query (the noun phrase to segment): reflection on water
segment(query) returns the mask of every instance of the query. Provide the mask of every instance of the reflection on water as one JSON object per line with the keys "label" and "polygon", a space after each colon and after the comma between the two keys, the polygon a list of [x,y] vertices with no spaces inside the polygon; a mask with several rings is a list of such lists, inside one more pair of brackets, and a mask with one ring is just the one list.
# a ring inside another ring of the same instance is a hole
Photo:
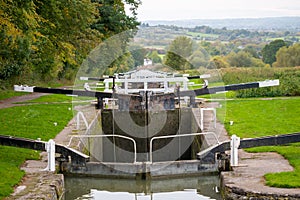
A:
{"label": "reflection on water", "polygon": [[204,200],[211,199],[222,200],[221,195],[218,188],[220,183],[218,176],[203,176],[204,177],[160,180],[145,181],[139,180],[125,180],[90,178],[81,178],[67,177],[65,178],[66,192],[65,199],[68,200],[136,200],[187,200]]}

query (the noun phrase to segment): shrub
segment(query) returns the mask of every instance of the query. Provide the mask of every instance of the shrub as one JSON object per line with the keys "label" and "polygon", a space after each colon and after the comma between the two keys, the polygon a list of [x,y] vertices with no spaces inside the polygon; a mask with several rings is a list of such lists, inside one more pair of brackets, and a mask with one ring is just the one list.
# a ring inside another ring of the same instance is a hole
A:
{"label": "shrub", "polygon": [[250,89],[237,91],[236,96],[241,98],[252,97],[264,97],[287,96],[300,96],[300,67],[290,68],[269,68],[263,67],[265,68],[229,68],[220,70],[224,84],[233,84],[260,81],[275,79],[280,79],[280,86],[276,87],[271,87],[254,89]]}

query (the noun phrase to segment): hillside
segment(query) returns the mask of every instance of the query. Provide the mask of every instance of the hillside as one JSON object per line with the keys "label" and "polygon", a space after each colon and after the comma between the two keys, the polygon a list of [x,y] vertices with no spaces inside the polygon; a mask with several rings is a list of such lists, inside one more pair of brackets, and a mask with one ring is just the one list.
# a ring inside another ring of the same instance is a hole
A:
{"label": "hillside", "polygon": [[188,27],[203,26],[203,25],[212,27],[213,28],[221,28],[225,27],[228,29],[243,29],[263,31],[272,31],[270,30],[279,31],[283,31],[283,30],[299,32],[300,30],[300,17],[272,17],[268,18],[252,18],[230,19],[203,19],[181,20],[170,21],[162,20],[144,21],[141,23],[146,23],[151,26],[162,25],[172,25],[182,27]]}

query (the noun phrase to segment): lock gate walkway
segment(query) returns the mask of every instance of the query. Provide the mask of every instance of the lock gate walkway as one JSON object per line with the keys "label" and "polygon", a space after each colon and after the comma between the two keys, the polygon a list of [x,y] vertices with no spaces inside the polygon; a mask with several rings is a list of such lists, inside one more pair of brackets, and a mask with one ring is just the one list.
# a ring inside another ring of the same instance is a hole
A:
{"label": "lock gate walkway", "polygon": [[[15,147],[24,148],[41,151],[46,151],[46,144],[47,142],[42,141],[23,138],[19,138],[15,137],[0,135],[0,145],[7,146],[11,146]],[[78,151],[59,144],[55,144],[55,152],[59,154],[67,161],[68,161],[70,156],[71,160],[71,163],[74,165],[85,166],[86,162],[88,162],[90,157]]]}

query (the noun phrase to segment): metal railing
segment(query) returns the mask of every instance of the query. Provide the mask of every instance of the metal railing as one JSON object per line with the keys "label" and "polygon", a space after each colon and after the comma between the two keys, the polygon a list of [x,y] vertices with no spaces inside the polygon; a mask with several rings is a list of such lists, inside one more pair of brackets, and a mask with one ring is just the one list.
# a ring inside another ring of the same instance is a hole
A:
{"label": "metal railing", "polygon": [[151,138],[150,143],[150,147],[149,151],[150,155],[150,163],[154,162],[153,161],[153,157],[152,153],[153,149],[153,141],[159,139],[175,138],[184,137],[192,136],[205,135],[213,135],[215,138],[218,144],[220,143],[217,136],[214,132],[205,132],[201,133],[192,133],[188,134],[174,135],[159,136]]}
{"label": "metal railing", "polygon": [[77,121],[76,128],[78,131],[80,128],[80,118],[82,118],[82,120],[83,120],[86,127],[88,129],[89,126],[87,121],[83,113],[84,112],[78,112],[77,115],[76,120],[77,118],[76,123]]}
{"label": "metal railing", "polygon": [[[116,137],[130,140],[131,141],[132,141],[134,148],[134,163],[136,163],[137,157],[137,150],[136,143],[134,139],[126,136],[120,135],[115,135],[111,134],[109,135],[75,135],[71,136],[71,138],[68,145],[67,146],[69,147],[71,145],[73,138],[95,138],[112,137]],[[90,152],[90,149],[89,150]]]}

